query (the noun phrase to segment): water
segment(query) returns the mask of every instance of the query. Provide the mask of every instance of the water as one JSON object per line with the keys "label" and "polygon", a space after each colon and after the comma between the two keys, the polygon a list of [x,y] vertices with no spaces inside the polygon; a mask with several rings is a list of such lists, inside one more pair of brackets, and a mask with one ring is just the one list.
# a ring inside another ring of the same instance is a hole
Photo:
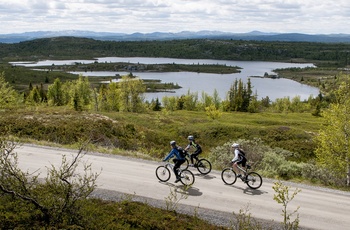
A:
{"label": "water", "polygon": [[[210,59],[185,59],[163,58],[131,57],[105,57],[94,60],[67,60],[63,61],[49,60],[43,61],[36,63],[13,63],[11,64],[22,65],[29,67],[59,65],[65,65],[77,63],[88,64],[97,61],[100,63],[105,62],[124,62],[148,64],[164,64],[168,63],[185,64],[218,64],[230,66],[237,66],[242,68],[240,73],[228,74],[216,74],[185,72],[135,72],[132,74],[143,79],[158,79],[165,83],[172,82],[184,87],[173,92],[145,93],[145,99],[149,101],[158,97],[161,101],[162,96],[180,96],[189,92],[197,92],[200,98],[202,92],[213,95],[215,88],[221,99],[225,99],[230,87],[236,79],[241,79],[245,84],[250,76],[263,76],[265,72],[272,74],[274,69],[280,68],[299,67],[299,68],[312,67],[314,64],[283,63],[277,62],[245,61],[212,60]],[[298,83],[294,81],[286,79],[254,78],[250,78],[253,88],[253,92],[258,94],[258,100],[267,96],[273,101],[278,98],[300,96],[301,100],[305,100],[311,96],[315,96],[319,94],[319,89]],[[72,72],[86,76],[110,76],[112,79],[116,74],[123,75],[129,74],[129,72],[120,72],[109,71],[105,72]]]}

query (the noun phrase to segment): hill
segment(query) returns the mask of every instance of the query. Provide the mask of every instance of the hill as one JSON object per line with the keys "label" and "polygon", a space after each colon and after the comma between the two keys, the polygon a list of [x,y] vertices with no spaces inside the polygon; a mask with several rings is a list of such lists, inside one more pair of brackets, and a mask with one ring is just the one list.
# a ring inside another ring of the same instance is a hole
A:
{"label": "hill", "polygon": [[296,33],[266,33],[258,31],[254,31],[247,33],[233,33],[217,31],[201,31],[195,32],[187,31],[183,31],[176,33],[155,32],[151,33],[136,33],[128,34],[124,33],[102,32],[71,30],[67,30],[65,31],[39,31],[20,33],[4,34],[0,34],[0,43],[15,43],[42,38],[48,38],[65,36],[69,36],[89,38],[106,41],[140,41],[163,40],[195,39],[212,39],[235,40],[244,40],[267,41],[278,41],[301,42],[326,42],[336,43],[340,42],[345,43],[350,43],[350,34],[315,34],[315,35]]}
{"label": "hill", "polygon": [[331,65],[339,67],[346,66],[348,62],[348,54],[350,50],[350,43],[332,43],[310,42],[265,41],[259,41],[208,39],[190,39],[139,41],[105,41],[87,38],[68,36],[61,37],[43,38],[11,44],[0,43],[0,58],[7,61],[26,61],[42,59],[75,59],[116,56],[123,57],[163,57],[176,58],[199,59],[233,60],[242,61],[261,61],[300,62],[310,62],[320,65]]}

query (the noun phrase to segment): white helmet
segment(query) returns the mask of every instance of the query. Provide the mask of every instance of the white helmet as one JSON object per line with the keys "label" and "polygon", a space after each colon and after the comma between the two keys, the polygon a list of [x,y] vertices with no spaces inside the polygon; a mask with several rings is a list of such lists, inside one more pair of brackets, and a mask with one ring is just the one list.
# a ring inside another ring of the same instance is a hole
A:
{"label": "white helmet", "polygon": [[231,145],[231,147],[236,148],[240,147],[239,146],[239,144],[235,143]]}
{"label": "white helmet", "polygon": [[193,141],[194,140],[194,136],[190,135],[189,137],[188,135],[188,140]]}
{"label": "white helmet", "polygon": [[170,145],[172,146],[175,146],[176,144],[176,142],[174,141],[170,141]]}

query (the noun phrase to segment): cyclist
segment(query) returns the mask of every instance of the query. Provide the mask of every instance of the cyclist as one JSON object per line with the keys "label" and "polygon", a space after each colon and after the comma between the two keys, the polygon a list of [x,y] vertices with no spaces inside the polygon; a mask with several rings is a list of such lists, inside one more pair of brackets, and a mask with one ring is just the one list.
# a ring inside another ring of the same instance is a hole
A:
{"label": "cyclist", "polygon": [[170,144],[172,148],[168,155],[162,160],[165,161],[166,161],[175,156],[175,159],[173,159],[174,164],[174,168],[173,168],[176,178],[175,183],[179,182],[180,180],[179,172],[178,172],[181,165],[182,164],[185,162],[185,158],[184,157],[181,153],[181,147],[177,146],[175,141],[171,141]]}
{"label": "cyclist", "polygon": [[191,164],[188,166],[194,166],[194,159],[199,160],[198,157],[199,154],[202,153],[202,149],[200,145],[196,143],[194,138],[191,134],[190,136],[188,136],[189,143],[185,149],[185,151],[188,151],[192,146],[195,150],[195,152],[190,155]]}
{"label": "cyclist", "polygon": [[234,150],[234,158],[232,160],[232,164],[233,170],[237,173],[237,177],[241,177],[240,171],[237,165],[241,164],[243,168],[246,166],[247,159],[246,159],[244,151],[240,148],[239,144],[235,143],[231,146]]}

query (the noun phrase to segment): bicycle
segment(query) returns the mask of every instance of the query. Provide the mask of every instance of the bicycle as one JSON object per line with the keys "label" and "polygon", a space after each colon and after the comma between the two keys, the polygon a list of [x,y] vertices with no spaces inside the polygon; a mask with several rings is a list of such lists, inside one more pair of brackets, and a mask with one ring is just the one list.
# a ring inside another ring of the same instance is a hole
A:
{"label": "bicycle", "polygon": [[[194,159],[195,161],[193,166],[203,175],[206,175],[211,172],[212,168],[212,166],[210,162],[206,159],[202,158],[203,159],[198,159],[196,156]],[[190,153],[186,151],[186,155],[185,159],[186,161],[182,164],[180,168],[183,169],[188,169],[189,165],[190,159],[191,154]]]}
{"label": "bicycle", "polygon": [[[261,176],[256,172],[249,172],[249,169],[251,169],[251,166],[247,164],[246,166],[246,170],[245,170],[241,167],[238,164],[237,166],[244,174],[245,175],[240,177],[243,182],[247,184],[247,186],[251,188],[252,189],[257,189],[261,187],[263,181]],[[231,166],[222,170],[221,177],[224,183],[228,185],[231,185],[235,183],[238,177],[236,173]]]}
{"label": "bicycle", "polygon": [[[156,176],[160,181],[165,182],[169,180],[171,176],[171,174],[170,170],[174,172],[173,167],[174,169],[174,164],[167,162],[164,166],[162,165],[157,167],[155,173],[156,171]],[[190,171],[186,169],[183,169],[179,168],[179,170],[180,182],[184,185],[189,186],[193,184],[194,184],[195,180],[194,174]]]}

